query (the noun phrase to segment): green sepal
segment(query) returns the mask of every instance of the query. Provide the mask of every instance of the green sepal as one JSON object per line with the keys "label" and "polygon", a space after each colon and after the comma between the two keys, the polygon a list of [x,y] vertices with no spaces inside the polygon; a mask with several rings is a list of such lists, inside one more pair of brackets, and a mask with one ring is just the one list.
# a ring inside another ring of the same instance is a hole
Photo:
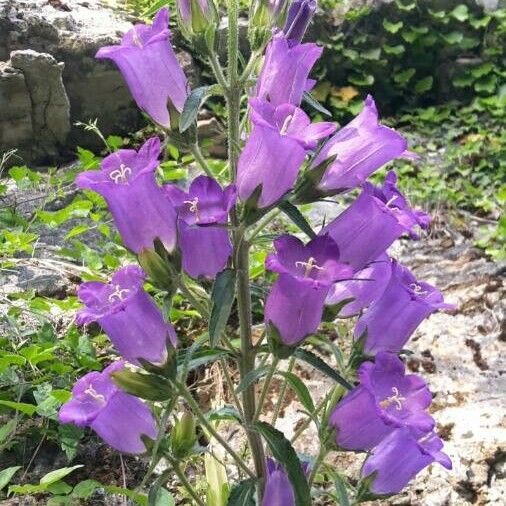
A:
{"label": "green sepal", "polygon": [[323,314],[322,321],[327,322],[332,322],[339,318],[339,314],[343,307],[356,299],[352,298],[347,298],[334,305],[325,305]]}
{"label": "green sepal", "polygon": [[169,296],[173,295],[177,288],[178,279],[181,268],[181,258],[178,249],[171,253],[167,252],[159,239],[155,239],[154,245],[154,249],[143,248],[138,255],[138,259],[139,263],[150,279],[154,286],[168,292]]}
{"label": "green sepal", "polygon": [[168,339],[167,341],[166,347],[167,351],[167,359],[163,365],[159,365],[153,364],[142,358],[137,359],[141,364],[144,370],[150,373],[170,380],[174,380],[177,376],[177,350],[172,345]]}
{"label": "green sepal", "polygon": [[197,427],[195,419],[190,412],[186,411],[176,422],[172,430],[169,438],[171,454],[177,459],[182,459],[190,455],[198,439],[196,429]]}
{"label": "green sepal", "polygon": [[276,357],[280,359],[286,359],[293,355],[298,346],[289,346],[283,343],[279,332],[276,326],[269,322],[266,327],[267,333],[267,337],[272,354]]}
{"label": "green sepal", "polygon": [[323,198],[332,196],[340,193],[340,190],[334,190],[324,191],[318,188],[318,186],[328,168],[336,159],[338,155],[334,155],[322,161],[316,168],[308,167],[304,172],[300,180],[297,184],[294,193],[294,198],[292,202],[295,204],[313,203]]}
{"label": "green sepal", "polygon": [[148,374],[136,371],[132,371],[127,369],[122,369],[111,374],[113,381],[124,391],[139,398],[152,401],[165,401],[169,399],[173,396],[173,389],[171,384],[166,378],[153,374]]}
{"label": "green sepal", "polygon": [[357,340],[354,341],[349,358],[348,363],[348,369],[355,370],[364,362],[371,359],[371,357],[364,353],[365,342],[367,338],[367,327]]}
{"label": "green sepal", "polygon": [[358,482],[356,489],[356,493],[355,504],[370,501],[380,500],[384,500],[392,496],[394,494],[389,494],[379,495],[371,492],[371,486],[377,475],[379,471],[375,471]]}

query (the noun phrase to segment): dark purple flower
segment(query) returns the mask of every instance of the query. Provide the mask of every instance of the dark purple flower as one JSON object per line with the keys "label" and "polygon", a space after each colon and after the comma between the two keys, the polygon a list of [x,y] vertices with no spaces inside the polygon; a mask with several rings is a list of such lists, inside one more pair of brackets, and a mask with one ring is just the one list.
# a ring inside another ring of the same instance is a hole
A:
{"label": "dark purple flower", "polygon": [[86,306],[77,313],[76,322],[81,325],[96,321],[109,337],[117,350],[129,362],[139,365],[139,358],[154,364],[164,364],[167,358],[167,342],[176,347],[177,339],[173,326],[165,321],[157,306],[143,288],[144,272],[138,266],[127,266],[114,273],[110,283],[105,283],[93,281],[82,283],[78,291],[78,297]]}
{"label": "dark purple flower", "polygon": [[159,164],[158,159],[160,152],[160,140],[155,137],[148,140],[138,151],[125,149],[119,150],[103,159],[100,171],[89,171],[79,174],[76,179],[77,187],[94,190],[105,198],[124,243],[133,252],[138,253],[143,249],[154,249],[154,239],[159,238],[168,251],[172,251],[176,243],[176,212],[156,182],[154,173]]}
{"label": "dark purple flower", "polygon": [[432,396],[423,379],[416,375],[405,375],[404,363],[392,353],[379,352],[374,362],[366,362],[361,365],[358,372],[360,385],[347,394],[337,405],[330,418],[330,425],[336,429],[336,443],[341,447],[348,450],[369,450],[376,446],[390,433],[400,427],[407,427],[421,435],[433,431],[435,421],[424,410],[431,404]]}
{"label": "dark purple flower", "polygon": [[308,27],[316,10],[317,3],[316,0],[294,0],[290,6],[286,22],[283,31],[287,39],[291,42],[301,42]]}
{"label": "dark purple flower", "polygon": [[273,204],[292,188],[307,151],[315,148],[320,140],[331,134],[335,129],[335,124],[324,122],[312,124],[309,118],[301,109],[289,104],[285,104],[275,107],[264,100],[256,99],[250,99],[252,114],[253,129],[239,160],[237,181],[239,197],[244,201],[248,199],[261,184],[262,188],[258,207],[263,208]]}
{"label": "dark purple flower", "polygon": [[72,399],[63,405],[59,412],[59,421],[64,424],[72,423],[80,427],[90,427],[108,444],[120,452],[135,454],[145,453],[146,448],[141,438],[142,434],[154,440],[157,434],[156,422],[149,408],[139,399],[120,390],[112,380],[110,374],[124,368],[124,363],[119,361],[110,365],[101,372],[90,372],[77,381],[72,390]]}
{"label": "dark purple flower", "polygon": [[395,185],[397,178],[395,172],[389,171],[381,188],[364,182],[362,194],[342,213],[322,230],[320,234],[328,234],[335,240],[339,247],[342,261],[348,263],[358,270],[363,268],[382,254],[398,237],[407,232],[413,237],[417,237],[414,232],[416,225],[426,229],[429,224],[429,216],[423,212],[411,209],[403,194],[399,191]]}
{"label": "dark purple flower", "polygon": [[138,106],[144,111],[157,123],[166,128],[171,127],[167,102],[171,101],[175,109],[181,112],[188,94],[187,80],[171,46],[169,40],[170,32],[168,28],[169,12],[167,8],[163,8],[158,11],[151,26],[143,24],[137,24],[123,36],[121,45],[102,47],[96,54],[97,59],[112,59],[119,68]]}
{"label": "dark purple flower", "polygon": [[283,343],[289,346],[294,346],[316,330],[321,322],[325,299],[330,287],[335,281],[351,277],[353,272],[349,266],[339,263],[339,251],[334,241],[326,236],[320,236],[314,239],[305,246],[300,240],[292,236],[285,235],[277,239],[274,243],[277,253],[269,255],[266,260],[266,268],[280,274],[277,281],[273,285],[266,301],[265,308],[265,320],[267,324],[272,324],[277,330]]}
{"label": "dark purple flower", "polygon": [[377,495],[389,495],[398,493],[423,469],[435,461],[447,469],[452,469],[451,459],[442,451],[443,444],[436,434],[432,433],[419,439],[408,429],[402,428],[394,431],[378,445],[364,463],[361,472],[363,479],[372,476],[372,481],[370,485],[370,491]]}
{"label": "dark purple flower", "polygon": [[173,184],[165,186],[166,193],[173,206],[177,209],[178,215],[179,246],[182,253],[183,269],[192,277],[196,278],[200,276],[214,278],[216,274],[225,268],[232,252],[232,248],[227,227],[217,225],[225,225],[228,220],[228,213],[235,204],[236,200],[236,190],[233,184],[223,190],[215,180],[206,176],[199,176],[191,183],[188,194]]}
{"label": "dark purple flower", "polygon": [[276,106],[288,103],[299,106],[302,100],[304,91],[308,91],[314,86],[315,82],[308,79],[309,74],[315,63],[321,55],[323,49],[314,43],[292,44],[282,32],[277,32],[267,47],[264,62],[257,85],[256,95],[269,101]]}
{"label": "dark purple flower", "polygon": [[347,299],[352,299],[340,310],[339,316],[343,318],[355,315],[380,297],[383,293],[391,277],[391,261],[387,254],[382,255],[362,269],[355,273],[352,280],[338,282],[333,285],[326,299],[326,305],[336,305]]}
{"label": "dark purple flower", "polygon": [[311,167],[316,167],[329,158],[336,156],[335,160],[326,170],[317,188],[327,194],[336,193],[359,186],[374,172],[388,162],[403,155],[407,146],[407,141],[396,131],[380,124],[378,120],[378,112],[373,99],[369,94],[365,101],[363,110],[359,115],[327,141],[313,162]]}
{"label": "dark purple flower", "polygon": [[[295,498],[292,485],[283,466],[271,458],[267,458],[267,472],[264,496],[262,502],[262,506],[295,506]],[[307,478],[310,471],[309,465],[306,463],[302,463],[302,468]]]}
{"label": "dark purple flower", "polygon": [[381,351],[399,352],[422,321],[432,313],[442,309],[453,309],[453,305],[444,303],[441,292],[428,283],[418,281],[408,269],[394,261],[392,265],[392,273],[389,283],[381,297],[371,305],[369,309],[359,319],[355,328],[355,338],[359,338],[366,330],[367,332],[364,348],[366,353],[373,355]]}

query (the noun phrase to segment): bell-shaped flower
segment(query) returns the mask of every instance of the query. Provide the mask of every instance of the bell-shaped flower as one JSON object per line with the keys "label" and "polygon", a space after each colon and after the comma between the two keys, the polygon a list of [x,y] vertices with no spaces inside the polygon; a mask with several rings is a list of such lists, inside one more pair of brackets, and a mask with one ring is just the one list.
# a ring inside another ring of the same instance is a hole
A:
{"label": "bell-shaped flower", "polygon": [[379,298],[383,293],[391,277],[391,259],[385,253],[354,274],[353,279],[336,283],[332,287],[329,292],[326,299],[326,305],[330,306],[339,304],[346,300],[350,301],[339,310],[339,316],[343,318],[354,316]]}
{"label": "bell-shaped flower", "polygon": [[290,6],[283,31],[286,37],[292,44],[301,42],[316,10],[317,4],[316,0],[294,0]]}
{"label": "bell-shaped flower", "polygon": [[339,250],[333,240],[327,236],[319,236],[305,245],[298,239],[292,236],[284,235],[274,241],[276,253],[268,256],[266,260],[266,269],[279,273],[279,277],[272,287],[265,304],[265,320],[267,325],[273,325],[276,329],[282,342],[288,346],[295,346],[316,330],[321,321],[326,296],[333,283],[339,280],[351,278],[353,274],[353,269],[339,262]]}
{"label": "bell-shaped flower", "polygon": [[[261,506],[295,506],[295,499],[293,487],[283,466],[271,458],[268,458],[266,467],[267,471],[265,490]],[[308,477],[310,470],[308,463],[302,463],[302,468],[307,478]]]}
{"label": "bell-shaped flower", "polygon": [[213,178],[206,176],[198,176],[191,184],[187,193],[174,185],[165,186],[166,194],[178,213],[178,243],[181,250],[183,268],[188,275],[195,278],[202,276],[209,278],[214,278],[216,274],[225,268],[232,252],[232,247],[227,227],[228,213],[235,204],[236,200],[236,190],[234,184],[223,189]]}
{"label": "bell-shaped flower", "polygon": [[94,190],[105,198],[124,243],[133,252],[138,253],[143,249],[154,249],[154,239],[158,238],[169,252],[174,249],[176,242],[176,212],[155,180],[155,171],[159,164],[158,160],[160,153],[160,140],[156,137],[150,139],[137,151],[129,149],[121,149],[103,159],[100,170],[83,172],[76,177],[77,187]]}
{"label": "bell-shaped flower", "polygon": [[380,351],[373,362],[364,362],[358,370],[359,385],[346,395],[337,405],[330,418],[330,425],[336,429],[336,442],[339,447],[349,450],[360,451],[370,450],[377,445],[389,434],[400,427],[407,427],[421,435],[433,431],[435,421],[425,412],[432,400],[432,396],[423,379],[417,375],[405,375],[405,368],[403,363],[395,354]]}
{"label": "bell-shaped flower", "polygon": [[364,351],[371,356],[381,351],[399,352],[422,321],[432,313],[442,309],[453,309],[453,305],[444,303],[442,293],[431,285],[417,280],[413,274],[405,267],[394,261],[392,265],[392,274],[388,285],[380,298],[372,304],[369,308],[358,320],[354,332],[356,340],[366,332]]}
{"label": "bell-shaped flower", "polygon": [[139,358],[154,364],[165,364],[167,357],[167,345],[177,346],[177,338],[173,326],[165,321],[160,311],[152,299],[143,289],[145,274],[139,267],[131,265],[114,272],[110,283],[105,283],[94,281],[82,283],[78,291],[78,297],[86,306],[77,313],[76,320],[78,324],[87,324],[91,322],[97,322],[108,336],[120,355],[128,361],[140,366]]}
{"label": "bell-shaped flower", "polygon": [[361,471],[362,478],[371,480],[369,486],[369,491],[376,495],[390,495],[398,493],[421,471],[432,463],[437,462],[448,470],[452,468],[451,460],[442,450],[443,444],[440,438],[434,433],[428,434],[420,439],[407,428],[402,428],[394,431],[379,444],[365,461]]}
{"label": "bell-shaped flower", "polygon": [[71,423],[80,427],[90,427],[110,446],[121,452],[132,454],[140,454],[145,452],[146,448],[140,436],[146,436],[152,439],[156,439],[157,431],[156,421],[148,406],[138,398],[126,393],[117,387],[110,377],[111,374],[124,368],[124,362],[118,361],[110,365],[101,372],[91,372],[80,378],[75,384],[72,390],[72,399],[63,405],[59,412],[59,419],[61,423],[66,424]]}
{"label": "bell-shaped flower", "polygon": [[417,225],[423,228],[428,228],[430,220],[426,213],[411,209],[406,199],[396,186],[397,178],[395,172],[389,171],[381,188],[364,182],[362,194],[342,213],[322,230],[320,234],[328,234],[335,240],[339,247],[342,261],[348,263],[358,270],[362,269],[368,264],[376,259],[398,238],[404,233],[409,233],[412,237],[416,238],[414,231]]}
{"label": "bell-shaped flower", "polygon": [[170,32],[168,27],[169,17],[169,12],[167,8],[161,8],[153,20],[153,25],[138,24],[125,34],[120,45],[102,47],[96,54],[97,59],[112,59],[120,70],[138,107],[148,114],[155,122],[166,128],[170,128],[170,119],[167,104],[169,100],[175,109],[181,113],[188,94],[188,88],[187,79],[169,42]]}
{"label": "bell-shaped flower", "polygon": [[407,146],[407,142],[405,138],[394,130],[379,123],[376,105],[372,97],[368,95],[365,101],[363,109],[359,115],[327,141],[312,163],[314,169],[331,157],[336,157],[334,161],[327,167],[318,185],[318,190],[327,195],[338,193],[359,186],[374,172],[390,161],[403,155]]}
{"label": "bell-shaped flower", "polygon": [[269,207],[280,199],[292,188],[305,157],[307,151],[315,148],[320,140],[331,134],[335,129],[335,124],[326,122],[311,123],[310,119],[301,109],[289,104],[284,104],[276,107],[262,99],[250,99],[250,104],[252,111],[251,117],[253,124],[253,129],[239,159],[237,183],[240,200],[246,201],[261,186],[261,191],[257,206],[261,208]]}
{"label": "bell-shaped flower", "polygon": [[276,106],[288,103],[298,106],[300,105],[305,91],[309,91],[314,85],[315,81],[308,79],[311,69],[322,54],[323,49],[314,43],[294,44],[281,32],[277,32],[273,37],[266,49],[265,58],[256,89],[256,96],[267,100]]}

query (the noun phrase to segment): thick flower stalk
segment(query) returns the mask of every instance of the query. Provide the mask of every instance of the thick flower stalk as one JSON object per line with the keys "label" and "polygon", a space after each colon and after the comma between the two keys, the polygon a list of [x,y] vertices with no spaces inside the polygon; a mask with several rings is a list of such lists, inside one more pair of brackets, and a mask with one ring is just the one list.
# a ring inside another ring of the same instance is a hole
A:
{"label": "thick flower stalk", "polygon": [[122,74],[137,105],[162,127],[169,128],[171,123],[167,103],[170,101],[174,109],[181,112],[188,94],[188,86],[187,79],[170,44],[169,17],[169,12],[167,8],[162,8],[158,12],[153,21],[152,25],[138,24],[125,34],[120,45],[102,47],[96,54],[97,59],[109,59],[115,62]]}
{"label": "thick flower stalk", "polygon": [[78,291],[78,297],[86,306],[77,313],[76,320],[78,324],[98,323],[108,336],[121,356],[133,364],[140,365],[139,359],[155,364],[163,365],[167,358],[167,346],[175,347],[177,343],[177,337],[173,326],[165,321],[159,309],[143,288],[145,273],[138,267],[132,265],[121,269],[113,275],[110,283],[105,283],[93,281],[82,283]]}
{"label": "thick flower stalk", "polygon": [[154,439],[158,433],[155,419],[148,406],[139,399],[122,391],[112,380],[111,374],[124,369],[124,362],[118,361],[105,368],[101,373],[97,372],[88,373],[77,381],[72,390],[72,399],[63,405],[59,412],[59,419],[61,423],[66,424],[71,423],[80,427],[90,427],[107,443],[118,451],[133,454],[139,454],[147,452],[142,436]]}
{"label": "thick flower stalk", "polygon": [[75,181],[78,187],[95,191],[104,197],[126,247],[139,254],[143,249],[153,249],[155,240],[159,239],[169,253],[176,246],[176,212],[155,179],[155,171],[159,165],[160,143],[158,136],[150,139],[137,151],[129,149],[121,149],[103,159],[100,171],[89,171],[79,174]]}

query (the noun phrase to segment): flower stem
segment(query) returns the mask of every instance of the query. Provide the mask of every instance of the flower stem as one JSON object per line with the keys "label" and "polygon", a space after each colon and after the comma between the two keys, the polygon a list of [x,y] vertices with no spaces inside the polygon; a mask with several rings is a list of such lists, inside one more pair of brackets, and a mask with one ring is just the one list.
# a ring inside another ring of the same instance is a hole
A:
{"label": "flower stem", "polygon": [[204,172],[210,177],[214,177],[213,173],[201,151],[199,144],[196,142],[190,146],[190,150],[195,159],[201,167]]}
{"label": "flower stem", "polygon": [[227,362],[225,358],[220,358],[220,365],[227,384],[228,389],[233,400],[236,408],[241,416],[243,416],[241,403],[235,391],[235,387],[229,372],[229,368]]}
{"label": "flower stem", "polygon": [[[308,427],[313,419],[314,418],[307,418],[305,422],[300,426],[294,434],[291,439],[291,443],[293,444]],[[323,400],[319,403],[314,412],[314,416],[317,416],[327,404],[333,394],[333,389],[326,394]]]}
{"label": "flower stem", "polygon": [[265,217],[257,226],[252,232],[250,235],[248,240],[251,242],[260,232],[276,218],[280,215],[281,211],[280,209],[276,209],[268,213]]}
{"label": "flower stem", "polygon": [[186,477],[179,463],[176,459],[172,457],[167,457],[172,466],[175,473],[179,479],[181,483],[193,499],[198,506],[205,506],[205,503],[202,501],[197,493]]}
{"label": "flower stem", "polygon": [[309,486],[311,487],[313,483],[317,473],[327,454],[327,451],[323,445],[321,447],[320,445],[320,450],[318,455],[311,472],[308,482]]}
{"label": "flower stem", "polygon": [[[272,427],[273,425],[274,427],[279,416],[283,403],[288,383],[285,377],[284,379],[279,393],[279,396],[273,415],[271,422]],[[292,372],[295,362],[295,358],[291,357],[288,365],[287,372]]]}
{"label": "flower stem", "polygon": [[276,371],[277,366],[279,362],[278,358],[274,357],[272,360],[271,365],[268,371],[263,387],[261,394],[259,398],[253,420],[255,422],[258,420],[263,408],[273,377]]}
{"label": "flower stem", "polygon": [[212,424],[208,420],[193,397],[186,387],[179,382],[174,381],[174,385],[175,385],[179,395],[184,398],[187,403],[201,424],[224,448],[236,462],[239,467],[251,478],[255,478],[255,476],[235,451],[216,430]]}
{"label": "flower stem", "polygon": [[218,83],[223,89],[226,94],[227,88],[228,90],[228,85],[220,63],[218,58],[214,50],[209,50],[209,63],[212,69]]}

